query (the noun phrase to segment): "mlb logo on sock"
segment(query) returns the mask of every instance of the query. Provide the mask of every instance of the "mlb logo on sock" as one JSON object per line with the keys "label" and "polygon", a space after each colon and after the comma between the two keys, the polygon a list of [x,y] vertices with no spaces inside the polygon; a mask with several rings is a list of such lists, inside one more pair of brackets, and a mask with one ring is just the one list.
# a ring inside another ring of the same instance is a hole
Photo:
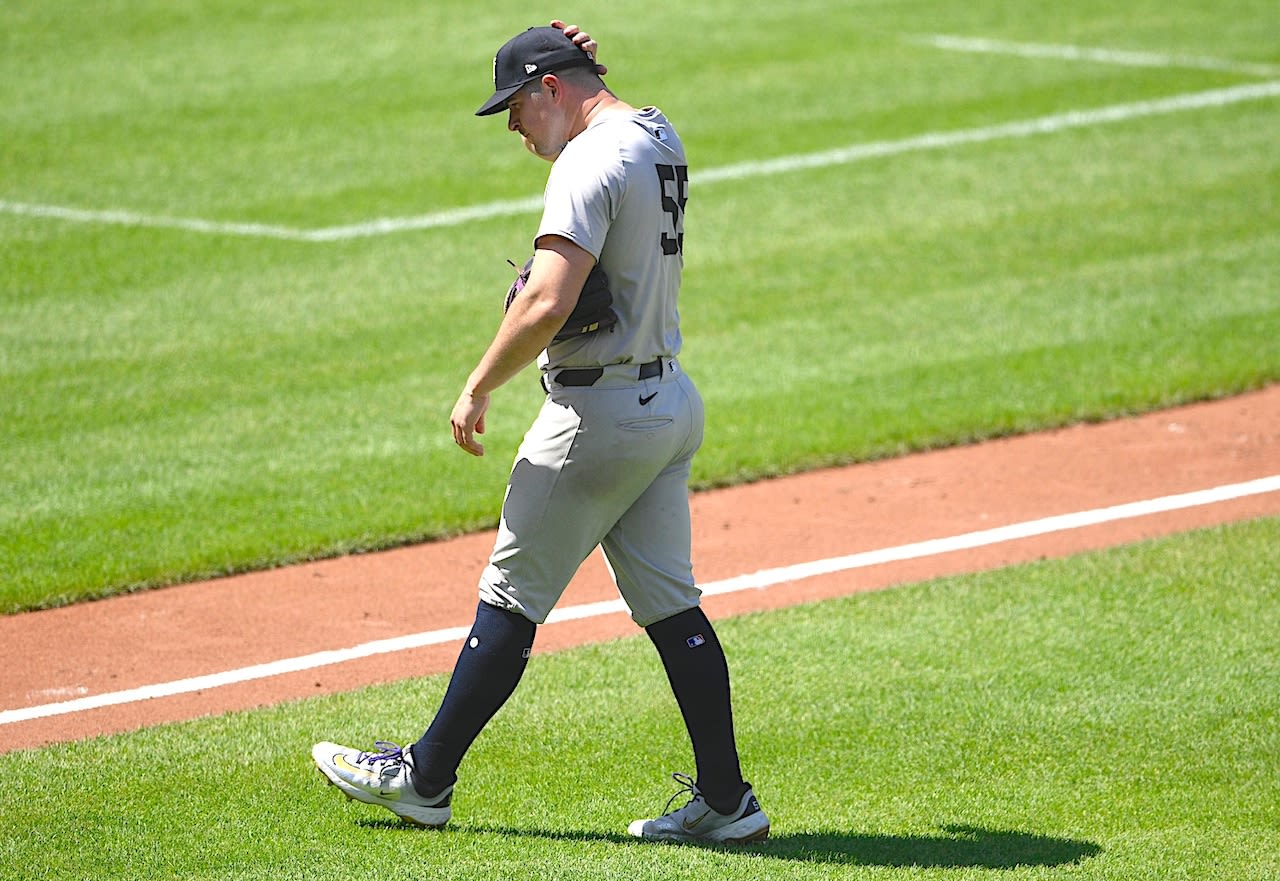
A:
{"label": "mlb logo on sock", "polygon": [[702,634],[697,634],[687,639],[687,644],[690,649],[695,648],[704,644],[706,640]]}

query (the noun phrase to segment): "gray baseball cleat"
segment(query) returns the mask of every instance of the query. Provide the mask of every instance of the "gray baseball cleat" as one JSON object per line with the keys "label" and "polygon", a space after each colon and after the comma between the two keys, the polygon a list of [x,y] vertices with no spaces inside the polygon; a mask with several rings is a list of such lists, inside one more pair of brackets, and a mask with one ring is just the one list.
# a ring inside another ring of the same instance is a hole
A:
{"label": "gray baseball cleat", "polygon": [[633,821],[628,828],[629,834],[643,839],[660,841],[711,842],[730,844],[743,844],[766,840],[770,830],[770,821],[761,808],[753,790],[749,787],[735,810],[727,814],[718,813],[708,805],[693,779],[677,772],[673,777],[683,788],[668,801],[667,807],[684,792],[691,793],[691,799],[685,806],[655,819],[641,819]]}
{"label": "gray baseball cleat", "polygon": [[443,827],[451,817],[452,785],[430,800],[421,796],[413,786],[411,776],[413,769],[409,753],[393,743],[378,741],[373,752],[361,751],[329,742],[317,743],[312,750],[313,760],[324,777],[350,799],[384,807],[411,824],[436,829]]}

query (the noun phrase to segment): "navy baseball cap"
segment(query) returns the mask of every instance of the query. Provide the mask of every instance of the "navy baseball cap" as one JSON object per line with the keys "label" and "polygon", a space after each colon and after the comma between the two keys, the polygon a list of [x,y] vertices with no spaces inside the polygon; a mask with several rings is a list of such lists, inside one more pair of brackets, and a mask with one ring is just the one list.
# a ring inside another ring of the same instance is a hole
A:
{"label": "navy baseball cap", "polygon": [[506,102],[525,85],[548,73],[574,67],[595,67],[596,63],[592,56],[578,47],[559,29],[552,27],[533,27],[511,39],[498,50],[494,60],[494,93],[474,115],[483,116],[498,113],[506,109]]}

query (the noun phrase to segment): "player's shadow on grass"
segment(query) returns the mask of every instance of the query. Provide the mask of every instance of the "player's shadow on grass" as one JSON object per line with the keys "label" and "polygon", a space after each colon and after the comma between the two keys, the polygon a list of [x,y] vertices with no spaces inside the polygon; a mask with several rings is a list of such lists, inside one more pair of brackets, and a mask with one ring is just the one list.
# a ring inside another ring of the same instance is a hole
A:
{"label": "player's shadow on grass", "polygon": [[815,862],[892,867],[1009,869],[1026,866],[1056,867],[1077,863],[1101,853],[1101,847],[1091,842],[1046,836],[1026,832],[995,830],[963,825],[947,825],[936,835],[881,835],[828,832],[781,834],[748,849],[776,858]]}
{"label": "player's shadow on grass", "polygon": [[[699,843],[643,844],[630,835],[567,830],[557,831],[480,825],[454,828],[456,832],[532,837],[566,841],[600,841],[649,847],[699,847],[754,855],[772,859],[817,863],[890,867],[1011,869],[1019,867],[1057,867],[1077,863],[1101,853],[1101,847],[1091,842],[1046,836],[1033,833],[990,829],[964,825],[946,825],[935,835],[879,835],[842,832],[782,833],[771,836],[767,841],[742,847]],[[363,821],[361,826],[411,828],[389,821]]]}

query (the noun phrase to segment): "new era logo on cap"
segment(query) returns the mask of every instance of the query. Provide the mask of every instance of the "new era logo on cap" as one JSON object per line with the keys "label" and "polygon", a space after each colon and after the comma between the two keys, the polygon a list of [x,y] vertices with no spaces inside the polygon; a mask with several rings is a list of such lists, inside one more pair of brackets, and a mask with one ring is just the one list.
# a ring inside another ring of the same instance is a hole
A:
{"label": "new era logo on cap", "polygon": [[537,64],[527,63],[524,66],[525,71],[528,75],[534,73],[537,69]]}

